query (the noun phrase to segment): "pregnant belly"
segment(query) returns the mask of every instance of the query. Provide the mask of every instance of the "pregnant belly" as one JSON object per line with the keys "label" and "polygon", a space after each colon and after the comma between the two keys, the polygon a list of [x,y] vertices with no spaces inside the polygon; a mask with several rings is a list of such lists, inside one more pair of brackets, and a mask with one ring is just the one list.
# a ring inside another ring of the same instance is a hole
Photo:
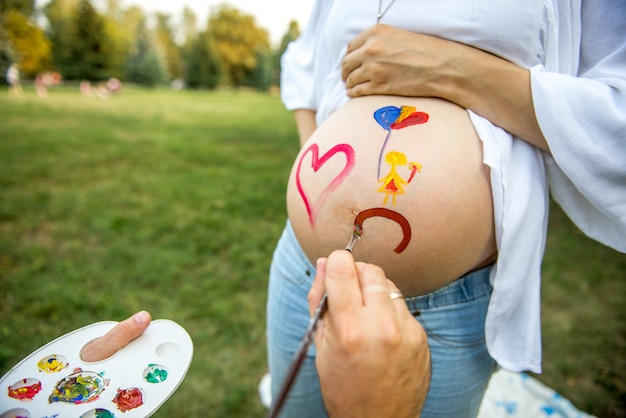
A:
{"label": "pregnant belly", "polygon": [[495,259],[495,244],[492,202],[488,168],[482,162],[482,145],[464,109],[440,99],[371,96],[352,100],[328,118],[305,143],[294,163],[289,180],[287,194],[288,212],[296,237],[311,262],[347,245],[356,223],[362,230],[361,238],[353,253],[356,260],[379,265],[407,296],[423,294],[442,287],[468,272]]}

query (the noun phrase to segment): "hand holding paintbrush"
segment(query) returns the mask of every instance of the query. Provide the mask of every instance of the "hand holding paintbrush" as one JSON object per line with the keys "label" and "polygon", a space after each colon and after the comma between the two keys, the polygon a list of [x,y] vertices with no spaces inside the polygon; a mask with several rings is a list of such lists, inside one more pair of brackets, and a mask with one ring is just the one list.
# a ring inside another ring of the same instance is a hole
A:
{"label": "hand holding paintbrush", "polygon": [[361,234],[356,228],[345,251],[334,251],[328,258],[318,260],[316,277],[309,296],[311,321],[270,413],[270,417],[277,417],[293,383],[311,342],[315,340],[317,352],[316,362],[325,403],[331,417],[361,416],[390,416],[399,417],[418,416],[428,389],[430,377],[430,355],[424,331],[408,310],[397,287],[385,277],[384,273],[379,267],[364,263],[355,263],[351,253]]}

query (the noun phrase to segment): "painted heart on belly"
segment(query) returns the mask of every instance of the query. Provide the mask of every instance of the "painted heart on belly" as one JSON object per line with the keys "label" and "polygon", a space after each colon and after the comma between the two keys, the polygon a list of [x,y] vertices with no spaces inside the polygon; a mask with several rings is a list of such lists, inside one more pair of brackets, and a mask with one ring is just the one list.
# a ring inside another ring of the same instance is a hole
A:
{"label": "painted heart on belly", "polygon": [[[349,144],[339,144],[333,147],[320,157],[318,145],[314,143],[302,153],[298,165],[295,178],[298,190],[306,208],[311,226],[315,228],[315,221],[317,214],[326,202],[330,194],[344,181],[355,166],[355,151]],[[338,154],[344,154],[346,162],[343,168],[330,182],[322,191],[318,197],[314,200],[308,195],[303,186],[300,175],[304,159],[309,154],[311,154],[311,167],[315,174],[326,163],[332,158]]]}

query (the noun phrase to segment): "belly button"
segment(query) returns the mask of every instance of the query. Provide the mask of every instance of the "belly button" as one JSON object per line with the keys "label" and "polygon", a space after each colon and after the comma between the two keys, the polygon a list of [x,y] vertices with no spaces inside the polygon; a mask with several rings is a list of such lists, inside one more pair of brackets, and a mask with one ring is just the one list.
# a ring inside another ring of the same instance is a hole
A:
{"label": "belly button", "polygon": [[352,204],[346,204],[340,209],[336,210],[335,214],[336,214],[337,219],[341,221],[342,223],[353,224],[356,217],[361,211]]}

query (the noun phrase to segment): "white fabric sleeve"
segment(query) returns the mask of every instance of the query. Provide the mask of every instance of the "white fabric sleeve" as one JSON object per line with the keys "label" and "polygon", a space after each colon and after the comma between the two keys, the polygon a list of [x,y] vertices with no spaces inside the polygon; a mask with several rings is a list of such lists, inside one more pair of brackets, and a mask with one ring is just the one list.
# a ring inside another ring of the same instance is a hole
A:
{"label": "white fabric sleeve", "polygon": [[490,355],[506,370],[541,372],[540,282],[541,278],[541,267],[547,232],[548,193],[542,159],[539,150],[523,140],[514,137],[492,123],[468,110],[474,126],[483,144],[483,161],[490,169],[498,259],[490,277],[493,288],[485,323],[486,342]]}
{"label": "white fabric sleeve", "polygon": [[583,2],[581,52],[577,75],[559,74],[541,66],[531,67],[531,87],[537,119],[550,148],[551,155],[545,154],[546,168],[552,195],[576,225],[590,237],[621,252],[626,252],[626,10],[618,4],[621,0],[604,0],[607,4],[593,1]]}
{"label": "white fabric sleeve", "polygon": [[316,96],[315,69],[317,44],[319,40],[320,31],[319,29],[325,20],[329,10],[330,1],[319,0],[315,3],[306,26],[297,40],[291,42],[281,58],[281,79],[280,83],[281,93],[281,98],[288,110],[303,109],[317,110]]}

